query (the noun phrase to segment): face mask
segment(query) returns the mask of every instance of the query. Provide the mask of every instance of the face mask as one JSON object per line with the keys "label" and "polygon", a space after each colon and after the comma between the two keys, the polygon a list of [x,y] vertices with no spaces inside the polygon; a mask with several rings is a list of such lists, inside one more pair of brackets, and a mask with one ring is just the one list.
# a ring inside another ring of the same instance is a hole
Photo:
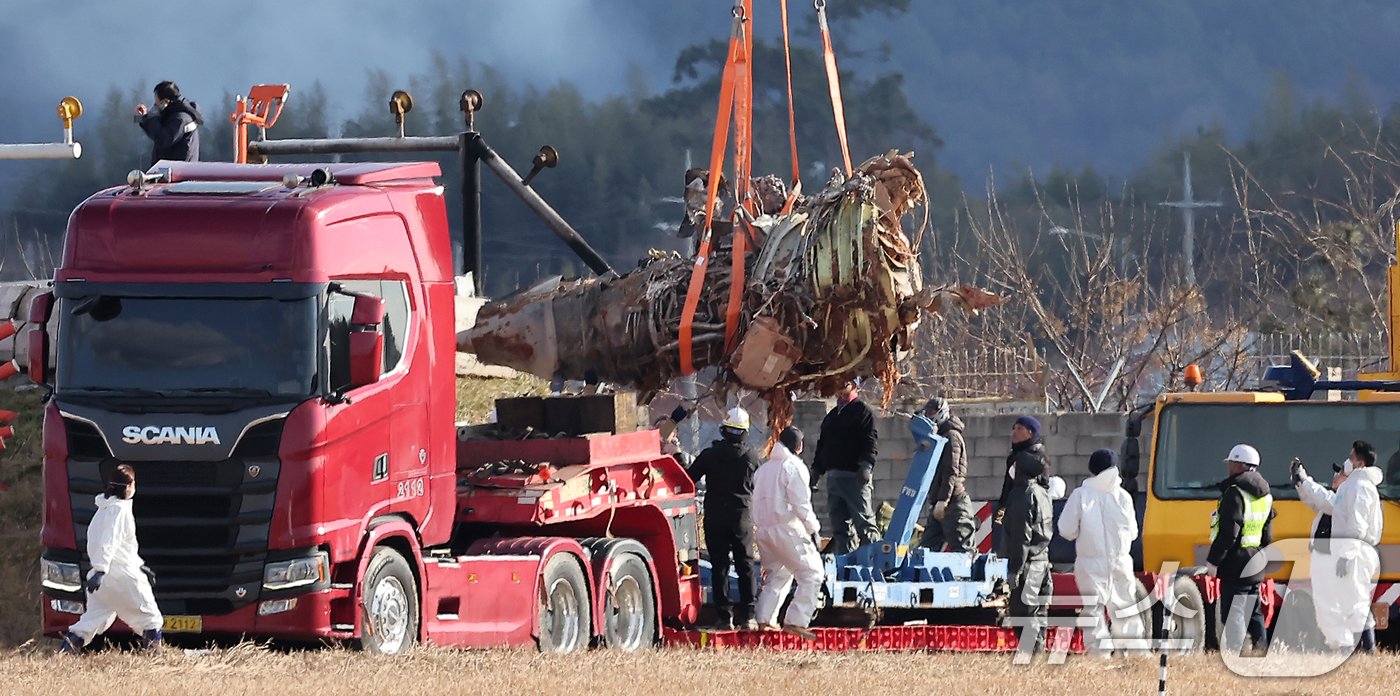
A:
{"label": "face mask", "polygon": [[1350,458],[1346,458],[1341,464],[1342,468],[1342,473],[1349,475],[1353,472],[1354,468],[1353,462]]}

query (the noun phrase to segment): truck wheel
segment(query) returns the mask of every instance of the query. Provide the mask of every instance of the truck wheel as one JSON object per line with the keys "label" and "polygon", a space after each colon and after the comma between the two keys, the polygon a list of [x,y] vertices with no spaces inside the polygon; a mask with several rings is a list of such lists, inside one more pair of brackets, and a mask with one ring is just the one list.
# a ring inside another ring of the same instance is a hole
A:
{"label": "truck wheel", "polygon": [[1218,600],[1205,609],[1205,647],[1209,650],[1219,650],[1223,635],[1224,625],[1221,613],[1221,602]]}
{"label": "truck wheel", "polygon": [[[1178,576],[1172,581],[1171,590],[1175,598],[1176,610],[1172,619],[1172,626],[1168,638],[1173,641],[1173,651],[1178,653],[1204,650],[1206,638],[1206,611],[1203,598],[1198,587],[1193,579],[1187,576]],[[1165,602],[1156,604],[1153,608],[1153,624],[1154,638],[1159,636],[1166,617],[1164,616]],[[1184,641],[1184,647],[1175,647],[1175,641]]]}
{"label": "truck wheel", "polygon": [[398,552],[389,547],[376,547],[366,572],[362,595],[363,636],[359,642],[360,647],[367,652],[383,655],[401,654],[410,651],[418,639],[419,613],[417,586],[410,566]]}
{"label": "truck wheel", "polygon": [[563,653],[574,652],[587,648],[590,639],[589,602],[586,580],[581,569],[573,554],[561,553],[552,557],[543,570],[539,596],[538,641],[540,651]]}
{"label": "truck wheel", "polygon": [[656,638],[657,614],[652,582],[645,562],[638,556],[629,553],[620,555],[615,559],[609,579],[610,584],[603,596],[605,625],[602,634],[603,643],[609,648],[630,652],[654,645]]}

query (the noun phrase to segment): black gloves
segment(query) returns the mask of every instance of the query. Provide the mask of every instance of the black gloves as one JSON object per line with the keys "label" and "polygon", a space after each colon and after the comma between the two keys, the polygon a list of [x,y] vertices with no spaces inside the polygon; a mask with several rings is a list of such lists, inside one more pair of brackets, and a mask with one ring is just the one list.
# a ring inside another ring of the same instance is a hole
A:
{"label": "black gloves", "polygon": [[105,576],[104,572],[99,571],[94,573],[87,579],[86,586],[86,592],[90,594],[94,593],[100,589],[101,583]]}
{"label": "black gloves", "polygon": [[1290,479],[1292,484],[1296,486],[1301,483],[1306,474],[1302,461],[1295,456],[1290,464]]}

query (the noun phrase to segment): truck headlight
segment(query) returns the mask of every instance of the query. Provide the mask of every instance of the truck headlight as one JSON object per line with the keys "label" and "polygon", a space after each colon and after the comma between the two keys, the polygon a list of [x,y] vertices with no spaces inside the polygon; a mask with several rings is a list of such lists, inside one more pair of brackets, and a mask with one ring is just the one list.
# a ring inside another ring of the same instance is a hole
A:
{"label": "truck headlight", "polygon": [[64,592],[77,592],[82,590],[82,580],[79,565],[75,563],[59,562],[41,558],[41,584],[43,588]]}
{"label": "truck headlight", "polygon": [[264,590],[284,590],[323,582],[329,577],[328,558],[326,552],[319,552],[312,556],[285,561],[274,562],[266,565],[264,579]]}

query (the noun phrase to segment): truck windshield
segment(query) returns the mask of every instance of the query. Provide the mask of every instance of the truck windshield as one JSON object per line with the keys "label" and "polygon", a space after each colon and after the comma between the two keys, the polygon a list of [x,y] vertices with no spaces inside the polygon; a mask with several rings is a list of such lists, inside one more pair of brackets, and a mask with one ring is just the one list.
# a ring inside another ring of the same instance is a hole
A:
{"label": "truck windshield", "polygon": [[1169,404],[1162,409],[1154,459],[1153,492],[1160,499],[1214,499],[1220,494],[1214,485],[1228,476],[1223,458],[1235,444],[1252,444],[1261,454],[1260,472],[1272,485],[1275,498],[1297,499],[1297,493],[1289,483],[1289,464],[1294,456],[1301,458],[1311,476],[1324,485],[1330,485],[1333,475],[1332,464],[1339,464],[1348,456],[1353,440],[1368,440],[1377,450],[1377,465],[1386,475],[1379,489],[1383,498],[1394,499],[1400,496],[1400,403],[1336,402],[1303,401],[1261,404]]}
{"label": "truck windshield", "polygon": [[315,391],[317,370],[318,301],[313,297],[285,300],[262,298],[160,298],[96,295],[62,300],[57,391],[159,396],[228,395],[258,397],[306,397]]}

